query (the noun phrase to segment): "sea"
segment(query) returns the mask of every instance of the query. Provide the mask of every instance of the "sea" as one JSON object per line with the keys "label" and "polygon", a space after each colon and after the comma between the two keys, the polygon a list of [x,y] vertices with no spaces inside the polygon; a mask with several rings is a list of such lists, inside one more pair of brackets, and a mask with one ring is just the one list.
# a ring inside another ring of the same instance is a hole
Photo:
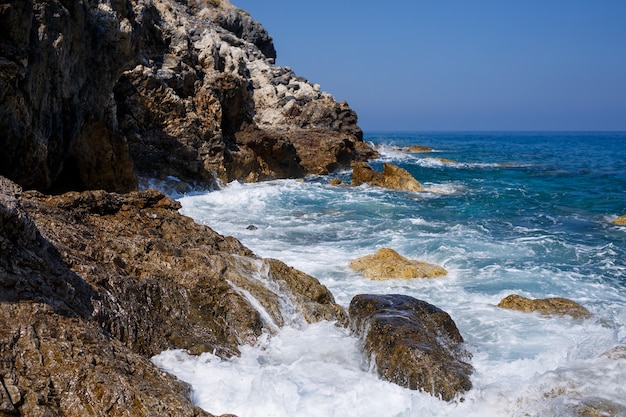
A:
{"label": "sea", "polygon": [[[245,184],[234,182],[212,191],[197,191],[175,196],[182,204],[181,212],[225,235],[234,236],[260,256],[278,259],[319,279],[345,308],[356,294],[406,294],[432,304],[448,312],[457,325],[473,358],[472,389],[448,403],[421,391],[413,391],[379,379],[361,353],[359,339],[331,322],[287,326],[274,335],[264,335],[256,346],[243,346],[241,356],[225,360],[208,353],[194,357],[181,350],[166,351],[152,358],[158,366],[191,384],[194,403],[213,414],[233,413],[240,417],[372,416],[381,417],[438,416],[626,416],[626,227],[611,224],[617,216],[626,214],[626,133],[594,132],[450,132],[367,132],[364,139],[379,150],[380,157],[370,163],[378,171],[386,161],[406,169],[425,186],[425,193],[392,191],[370,186],[329,185],[332,178],[350,184],[350,170],[319,176]],[[348,268],[348,262],[384,247],[394,249],[403,256],[443,266],[449,275],[435,279],[371,281]],[[530,298],[566,297],[590,310],[592,317],[585,319],[515,311],[496,307],[510,293]],[[406,153],[401,148],[411,145],[431,147],[432,153]]]}

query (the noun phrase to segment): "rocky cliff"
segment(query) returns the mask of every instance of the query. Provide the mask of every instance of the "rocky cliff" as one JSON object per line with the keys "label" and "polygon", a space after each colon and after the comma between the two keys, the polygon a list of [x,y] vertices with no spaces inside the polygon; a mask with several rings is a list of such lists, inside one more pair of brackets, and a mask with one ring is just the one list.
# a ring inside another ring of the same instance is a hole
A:
{"label": "rocky cliff", "polygon": [[0,6],[0,142],[0,173],[26,187],[55,191],[83,189],[132,190],[137,186],[137,176],[176,181],[179,187],[191,184],[207,186],[236,179],[250,181],[325,173],[375,155],[363,142],[355,112],[287,68],[274,65],[276,55],[271,37],[248,14],[224,0],[11,0]]}
{"label": "rocky cliff", "polygon": [[272,333],[285,324],[329,319],[346,325],[346,313],[317,280],[276,260],[258,258],[233,238],[224,237],[178,213],[179,204],[154,190],[135,191],[140,179],[168,180],[180,190],[234,180],[253,181],[328,172],[375,155],[363,142],[354,111],[288,69],[273,65],[276,55],[272,40],[257,22],[225,0],[8,0],[0,3],[0,416],[203,416],[208,414],[192,405],[188,386],[157,370],[148,357],[167,348],[182,348],[194,353],[210,351],[226,357],[238,354],[241,344],[253,344],[263,332]]}

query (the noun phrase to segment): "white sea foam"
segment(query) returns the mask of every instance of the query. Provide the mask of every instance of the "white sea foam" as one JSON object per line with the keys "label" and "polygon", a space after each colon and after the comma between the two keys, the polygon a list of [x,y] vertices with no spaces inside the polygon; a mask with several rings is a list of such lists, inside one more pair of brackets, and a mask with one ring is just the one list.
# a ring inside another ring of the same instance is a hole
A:
{"label": "white sea foam", "polygon": [[[496,224],[444,217],[446,199],[469,191],[460,183],[436,183],[432,187],[449,184],[455,192],[419,199],[370,187],[347,188],[330,186],[314,179],[303,182],[284,180],[258,184],[231,183],[221,191],[181,197],[184,213],[224,234],[234,235],[261,256],[277,258],[320,279],[333,293],[338,303],[347,306],[354,295],[361,293],[399,293],[425,300],[451,313],[474,356],[473,389],[464,395],[464,402],[444,403],[424,393],[410,391],[380,380],[365,366],[355,339],[331,323],[288,327],[254,347],[243,347],[241,357],[223,361],[211,355],[193,357],[179,351],[165,352],[154,359],[158,365],[192,384],[195,402],[215,414],[234,413],[240,416],[475,416],[574,415],[570,405],[592,397],[623,405],[624,362],[601,357],[602,353],[617,343],[626,343],[626,298],[619,287],[611,287],[598,271],[624,274],[624,264],[614,261],[620,252],[614,244],[592,247],[583,242],[573,242],[544,228],[500,223],[513,234],[505,240],[494,240],[492,234]],[[393,280],[381,282],[367,280],[347,267],[350,260],[373,252],[381,247],[391,247],[407,257],[439,264],[448,269],[448,277],[434,280]],[[497,303],[512,292],[529,297],[565,296],[584,305],[595,315],[591,320],[557,318],[499,309]],[[545,227],[551,227],[555,219],[545,219]],[[429,202],[443,203],[429,210]],[[246,229],[253,223],[257,230]]]}

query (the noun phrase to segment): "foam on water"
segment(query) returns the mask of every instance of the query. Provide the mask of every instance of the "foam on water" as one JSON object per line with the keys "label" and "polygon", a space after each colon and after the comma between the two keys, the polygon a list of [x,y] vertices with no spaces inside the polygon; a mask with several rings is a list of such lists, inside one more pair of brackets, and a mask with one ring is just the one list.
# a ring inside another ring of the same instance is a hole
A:
{"label": "foam on water", "polygon": [[[164,352],[154,359],[158,365],[192,384],[195,402],[215,414],[230,412],[242,416],[517,416],[576,415],[575,407],[583,402],[604,402],[615,407],[626,407],[624,389],[626,360],[609,359],[601,354],[618,344],[626,344],[626,228],[610,225],[605,221],[620,210],[624,189],[607,187],[605,179],[587,175],[589,195],[585,195],[569,182],[585,188],[579,176],[556,177],[532,170],[487,166],[420,166],[420,157],[388,154],[423,179],[428,188],[449,190],[443,193],[398,193],[370,187],[328,186],[328,178],[314,176],[302,182],[289,179],[258,184],[232,183],[220,191],[190,195],[181,198],[182,212],[226,235],[234,235],[260,256],[277,258],[320,279],[332,291],[338,303],[347,306],[354,295],[361,293],[402,293],[430,302],[451,314],[473,354],[473,389],[464,395],[464,401],[442,402],[424,393],[410,391],[378,379],[361,357],[357,340],[331,323],[287,326],[255,347],[243,347],[241,357],[223,361],[209,354],[194,358],[179,351]],[[391,247],[407,257],[443,265],[449,276],[434,280],[410,280],[368,281],[348,268],[349,260],[375,252],[380,247]],[[584,305],[595,316],[585,320],[516,312],[495,307],[502,298],[513,293],[532,298],[567,297]],[[476,146],[478,140],[472,137],[474,147],[459,141],[458,148],[446,150],[474,160],[486,159],[488,164],[498,164],[490,151]],[[498,148],[507,162],[520,148],[509,151]],[[567,170],[576,171],[575,161],[566,160]],[[334,173],[348,183],[349,172]],[[626,178],[618,168],[613,168],[618,178]],[[535,157],[545,164],[544,153]],[[601,187],[602,198],[593,194]]]}

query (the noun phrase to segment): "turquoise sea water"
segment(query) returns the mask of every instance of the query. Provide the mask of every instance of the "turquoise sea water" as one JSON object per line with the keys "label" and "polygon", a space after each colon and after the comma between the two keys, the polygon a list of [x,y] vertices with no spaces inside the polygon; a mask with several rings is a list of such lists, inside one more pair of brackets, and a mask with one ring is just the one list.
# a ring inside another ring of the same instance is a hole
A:
{"label": "turquoise sea water", "polygon": [[[610,224],[615,217],[626,213],[626,133],[367,133],[365,139],[380,148],[381,158],[371,163],[378,170],[385,161],[404,167],[426,186],[427,193],[394,192],[368,186],[352,187],[327,185],[336,176],[349,183],[350,171],[297,180],[282,180],[256,184],[229,183],[222,190],[181,196],[182,212],[220,232],[237,237],[260,256],[277,258],[316,277],[331,290],[339,303],[345,306],[358,293],[403,293],[424,300],[450,312],[474,356],[474,387],[460,402],[444,403],[426,394],[403,389],[377,379],[360,358],[357,342],[348,334],[327,323],[285,330],[256,347],[245,348],[242,357],[226,362],[210,355],[194,358],[182,352],[165,352],[154,361],[192,384],[197,404],[216,414],[232,412],[240,416],[419,416],[574,416],[585,403],[601,403],[626,413],[626,359],[608,359],[603,353],[626,342],[626,228]],[[348,269],[349,260],[375,252],[380,247],[390,247],[407,257],[445,266],[449,276],[435,280],[371,282]],[[495,307],[502,298],[513,293],[533,298],[567,297],[583,305],[595,315],[591,319],[581,320],[509,311]],[[397,148],[415,144],[431,147],[434,152],[407,154]]]}

